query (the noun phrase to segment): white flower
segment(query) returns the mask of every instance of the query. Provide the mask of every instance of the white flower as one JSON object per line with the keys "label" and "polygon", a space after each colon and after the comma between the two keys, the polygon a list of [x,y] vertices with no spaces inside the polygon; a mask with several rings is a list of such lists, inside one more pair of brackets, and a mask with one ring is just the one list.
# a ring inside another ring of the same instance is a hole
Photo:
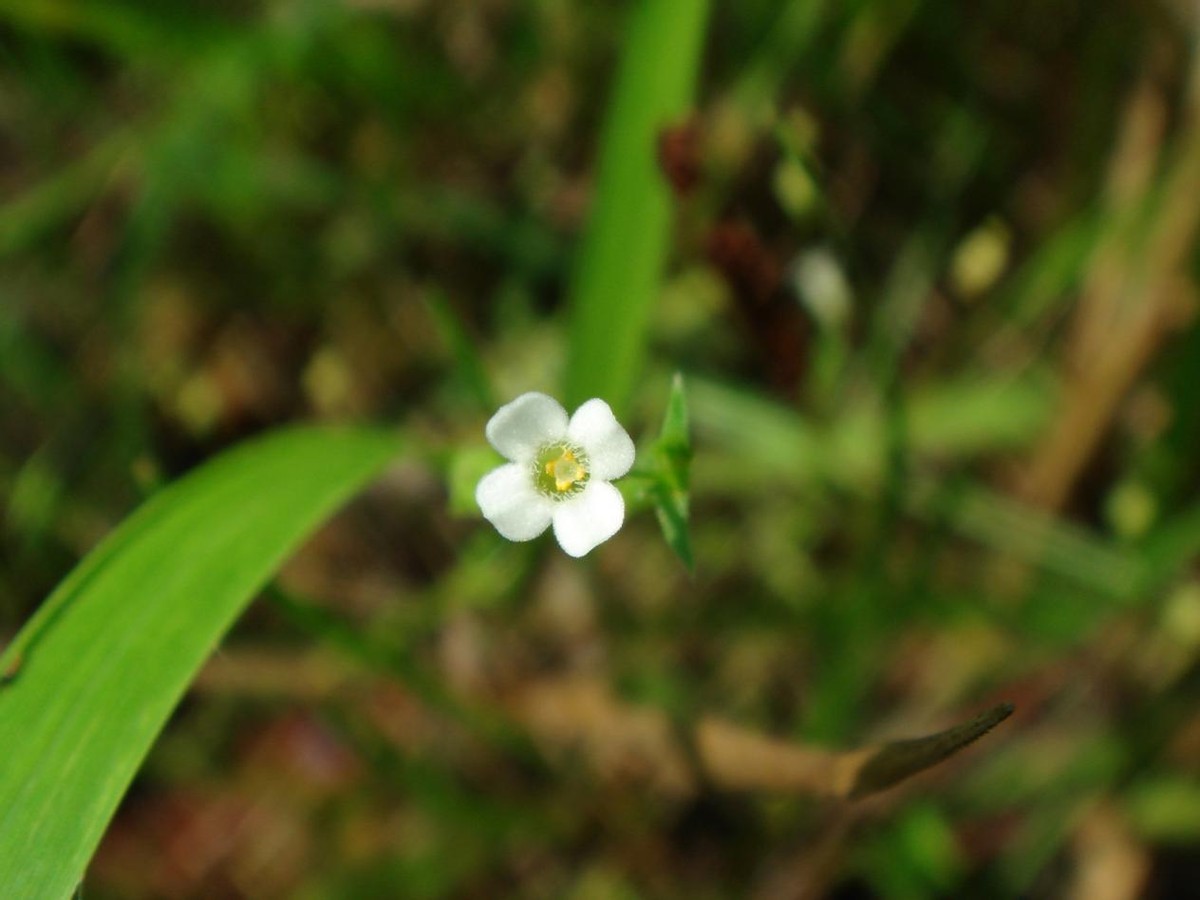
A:
{"label": "white flower", "polygon": [[499,409],[486,425],[486,435],[492,446],[510,461],[481,478],[474,495],[483,514],[506,539],[527,542],[543,533],[551,524],[561,548],[572,557],[581,557],[616,533],[624,521],[624,503],[620,492],[608,482],[625,474],[632,466],[635,454],[633,442],[615,418],[608,404],[600,399],[588,400],[569,418],[560,403],[542,393],[527,392]]}

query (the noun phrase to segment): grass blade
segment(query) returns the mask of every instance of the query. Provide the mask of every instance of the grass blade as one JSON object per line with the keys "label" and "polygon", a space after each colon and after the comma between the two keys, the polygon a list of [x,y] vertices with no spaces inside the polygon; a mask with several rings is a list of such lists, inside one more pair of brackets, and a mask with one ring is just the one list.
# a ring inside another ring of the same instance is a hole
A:
{"label": "grass blade", "polygon": [[669,191],[656,163],[657,139],[662,129],[685,116],[693,95],[708,8],[708,0],[644,0],[634,5],[601,147],[596,195],[574,277],[566,393],[570,409],[593,397],[604,397],[620,416],[641,370],[650,309],[656,297],[667,251],[671,207]]}
{"label": "grass blade", "polygon": [[148,501],[99,546],[59,586],[0,659],[0,670],[10,678],[0,689],[0,745],[5,749],[0,771],[0,882],[10,898],[66,897],[73,891],[131,779],[190,681],[235,618],[283,560],[311,530],[400,450],[396,435],[377,431],[294,429],[242,446],[201,467]]}

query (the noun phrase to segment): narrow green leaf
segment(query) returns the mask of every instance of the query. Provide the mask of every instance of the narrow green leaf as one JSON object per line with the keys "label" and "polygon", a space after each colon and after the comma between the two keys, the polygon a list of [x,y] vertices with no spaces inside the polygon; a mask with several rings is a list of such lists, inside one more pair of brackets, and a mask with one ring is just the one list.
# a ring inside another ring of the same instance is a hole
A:
{"label": "narrow green leaf", "polygon": [[[686,396],[682,374],[677,372],[673,378],[658,444],[666,453],[690,459],[691,450],[690,444],[689,421]],[[683,487],[686,489],[686,480]]]}
{"label": "narrow green leaf", "polygon": [[883,746],[867,760],[857,774],[849,796],[855,798],[883,790],[952,756],[990,731],[1010,716],[1014,710],[1013,704],[1005,703],[996,706],[968,722],[929,736],[890,743]]}
{"label": "narrow green leaf", "polygon": [[688,505],[686,496],[664,490],[660,488],[654,491],[655,512],[665,540],[690,572],[694,571],[695,565],[688,527]]}
{"label": "narrow green leaf", "polygon": [[654,445],[655,463],[658,477],[652,492],[657,517],[665,539],[691,572],[694,568],[694,560],[688,527],[690,488],[690,464],[692,453],[689,430],[687,405],[682,374],[675,373],[659,438]]}
{"label": "narrow green leaf", "polygon": [[602,140],[596,195],[574,275],[566,398],[571,409],[594,396],[606,399],[620,417],[640,373],[651,307],[656,299],[667,251],[671,208],[669,192],[656,160],[658,138],[664,128],[681,122],[692,100],[709,6],[708,0],[639,0],[631,10],[624,48]]}
{"label": "narrow green leaf", "polygon": [[97,547],[59,586],[0,659],[0,671],[10,678],[0,689],[0,745],[5,749],[0,774],[0,881],[6,898],[51,898],[71,895],[130,781],[191,679],[242,609],[302,539],[400,450],[399,438],[385,431],[304,429],[287,430],[238,448],[210,462],[152,498]]}

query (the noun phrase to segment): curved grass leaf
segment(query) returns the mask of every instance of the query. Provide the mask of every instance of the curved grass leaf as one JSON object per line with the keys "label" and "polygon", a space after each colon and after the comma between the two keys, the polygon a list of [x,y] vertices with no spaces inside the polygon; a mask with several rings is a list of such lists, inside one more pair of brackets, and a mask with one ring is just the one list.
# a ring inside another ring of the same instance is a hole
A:
{"label": "curved grass leaf", "polygon": [[1014,706],[1010,703],[1002,703],[982,713],[970,721],[935,734],[919,738],[893,742],[883,746],[866,758],[854,779],[849,797],[856,798],[888,788],[947,759],[989,732],[1013,714]]}
{"label": "curved grass leaf", "polygon": [[226,453],[155,495],[96,548],[59,586],[0,659],[0,671],[7,680],[0,687],[0,880],[5,898],[49,898],[70,896],[142,760],[194,675],[243,608],[300,541],[399,451],[399,439],[391,433],[308,428],[284,431]]}

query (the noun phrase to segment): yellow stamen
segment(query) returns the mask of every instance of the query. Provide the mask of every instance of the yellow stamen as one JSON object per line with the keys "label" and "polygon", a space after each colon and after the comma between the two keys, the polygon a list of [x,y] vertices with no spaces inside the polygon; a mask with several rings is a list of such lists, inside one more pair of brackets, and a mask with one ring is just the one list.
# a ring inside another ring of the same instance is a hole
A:
{"label": "yellow stamen", "polygon": [[548,461],[545,465],[545,472],[554,479],[555,489],[560,492],[565,492],[578,482],[586,477],[587,472],[570,448],[564,448],[562,453],[558,458]]}

